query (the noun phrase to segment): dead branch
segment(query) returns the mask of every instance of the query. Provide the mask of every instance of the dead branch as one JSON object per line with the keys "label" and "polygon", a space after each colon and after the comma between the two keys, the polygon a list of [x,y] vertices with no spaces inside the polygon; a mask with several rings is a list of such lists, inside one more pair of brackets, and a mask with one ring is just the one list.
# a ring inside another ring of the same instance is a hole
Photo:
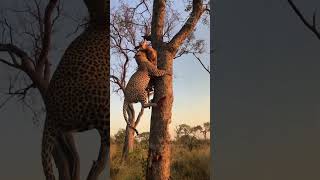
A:
{"label": "dead branch", "polygon": [[110,78],[114,79],[110,81],[118,85],[120,89],[124,92],[125,88],[125,87],[118,77],[114,76],[115,75],[110,75]]}
{"label": "dead branch", "polygon": [[198,60],[204,69],[210,74],[210,72],[209,68],[205,67],[205,66],[199,57],[194,53],[192,53],[194,57]]}
{"label": "dead branch", "polygon": [[40,32],[42,35],[41,37],[43,37],[42,42],[42,48],[39,56],[38,63],[36,68],[38,73],[42,73],[43,70],[45,65],[47,64],[49,51],[50,46],[51,42],[52,22],[53,23],[51,19],[54,8],[55,8],[58,1],[59,0],[50,0],[50,1],[47,6],[45,11],[44,20],[43,25],[44,23],[44,30],[43,34],[41,33],[41,29],[40,27]]}
{"label": "dead branch", "polygon": [[288,4],[289,3],[291,7],[303,23],[304,25],[314,33],[319,40],[320,40],[320,33],[318,29],[317,30],[316,21],[316,11],[314,11],[312,19],[312,23],[309,23],[303,15],[302,13],[293,2],[292,0],[288,0]]}

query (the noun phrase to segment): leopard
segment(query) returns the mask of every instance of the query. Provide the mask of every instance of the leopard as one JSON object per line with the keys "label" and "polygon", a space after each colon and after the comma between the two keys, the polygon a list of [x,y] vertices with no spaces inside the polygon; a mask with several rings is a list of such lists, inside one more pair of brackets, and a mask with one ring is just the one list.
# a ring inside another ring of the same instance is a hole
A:
{"label": "leopard", "polygon": [[110,92],[109,71],[110,67],[109,42],[109,35],[110,31],[108,26],[109,18],[108,12],[110,3],[110,0],[83,0],[88,10],[90,18],[87,26],[82,33],[71,42],[65,51],[50,81],[48,89],[45,96],[46,114],[42,139],[42,147],[41,154],[43,170],[47,180],[54,180],[55,178],[53,171],[52,154],[58,136],[67,133],[82,132],[94,129],[98,131],[101,138],[99,154],[90,171],[88,179],[93,172],[97,167],[101,167],[105,168],[108,160],[110,137]]}
{"label": "leopard", "polygon": [[[141,41],[138,46],[135,47],[135,49],[145,50],[146,51],[148,60],[155,66],[157,67],[157,51],[153,48],[147,44],[147,39],[145,39]],[[147,97],[149,103],[150,99],[149,98],[152,94],[154,90],[153,85],[154,87],[155,77],[150,77],[150,80],[148,85],[146,89],[147,93],[148,93]],[[145,36],[143,37],[147,37],[149,36]],[[150,110],[150,107],[149,108]]]}
{"label": "leopard", "polygon": [[153,64],[149,61],[148,56],[148,51],[141,48],[135,55],[135,59],[138,66],[137,70],[130,78],[126,87],[124,91],[123,114],[124,118],[129,127],[135,130],[136,134],[139,135],[138,131],[132,126],[128,120],[127,114],[130,115],[128,111],[129,104],[136,103],[141,103],[141,109],[138,115],[136,122],[138,122],[142,116],[144,112],[144,108],[151,107],[157,107],[157,103],[147,101],[148,97],[148,93],[146,90],[150,80],[150,77],[161,77],[165,75],[172,75],[168,71],[159,69]]}
{"label": "leopard", "polygon": [[157,66],[157,51],[155,49],[148,45],[147,40],[145,39],[141,41],[138,46],[135,47],[136,50],[145,50],[145,51],[147,54],[147,59],[155,66]]}

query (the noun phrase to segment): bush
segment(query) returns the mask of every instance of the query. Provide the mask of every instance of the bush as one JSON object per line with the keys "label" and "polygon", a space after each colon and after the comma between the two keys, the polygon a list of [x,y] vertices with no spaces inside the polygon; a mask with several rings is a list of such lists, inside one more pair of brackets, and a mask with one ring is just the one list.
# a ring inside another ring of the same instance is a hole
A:
{"label": "bush", "polygon": [[[195,180],[193,179],[202,180],[210,180],[210,145],[204,141],[199,141],[200,145],[195,147],[192,151],[190,151],[177,143],[173,142],[172,144],[171,167],[171,173],[172,179]],[[136,143],[134,151],[130,153],[127,162],[121,163],[121,156],[122,144],[111,144],[111,150],[110,154],[111,164],[110,171],[111,179],[116,180],[141,180],[145,179],[146,168],[147,164],[147,151],[142,144]]]}
{"label": "bush", "polygon": [[206,145],[203,145],[193,149],[193,151],[186,150],[185,148],[181,147],[176,147],[172,149],[171,171],[172,180],[173,179],[195,180],[193,179],[201,180],[209,180],[210,178],[210,146]]}
{"label": "bush", "polygon": [[147,163],[146,158],[147,160],[147,151],[141,148],[139,148],[138,144],[137,144],[133,152],[129,153],[127,162],[121,162],[121,153],[122,145],[113,145],[111,146],[116,146],[111,149],[116,152],[111,152],[112,155],[110,156],[111,162],[110,171],[110,175],[112,180],[140,180],[145,179],[145,167]]}

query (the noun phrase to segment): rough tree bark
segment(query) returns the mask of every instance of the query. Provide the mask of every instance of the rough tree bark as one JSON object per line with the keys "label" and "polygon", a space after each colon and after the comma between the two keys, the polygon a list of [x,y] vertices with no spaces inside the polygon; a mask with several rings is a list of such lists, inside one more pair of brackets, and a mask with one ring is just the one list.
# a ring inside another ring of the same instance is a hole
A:
{"label": "rough tree bark", "polygon": [[[171,122],[173,98],[172,76],[167,76],[156,79],[155,85],[154,100],[158,103],[158,107],[152,109],[149,144],[148,161],[146,176],[147,180],[166,180],[170,179],[170,156],[171,152],[170,143],[169,125]],[[158,51],[158,67],[161,69],[165,69],[173,74],[173,60],[179,48],[183,42],[190,34],[194,29],[201,16],[206,9],[203,6],[203,0],[192,0],[192,10],[187,21],[169,43],[163,42],[163,38],[164,22],[166,14],[166,0],[154,0],[153,7],[153,13],[151,27],[151,38],[152,46]]]}

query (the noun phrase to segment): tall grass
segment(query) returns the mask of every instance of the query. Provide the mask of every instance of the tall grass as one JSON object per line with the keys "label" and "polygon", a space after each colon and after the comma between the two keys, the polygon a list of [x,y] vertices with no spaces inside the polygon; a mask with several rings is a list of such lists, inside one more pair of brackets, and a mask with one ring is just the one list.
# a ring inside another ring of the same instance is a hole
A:
{"label": "tall grass", "polygon": [[[174,180],[210,180],[210,144],[205,141],[198,146],[190,151],[189,149],[181,145],[174,143],[172,144],[171,163],[171,178]],[[126,162],[121,163],[121,158],[122,144],[111,144],[111,150],[110,155],[111,163],[110,172],[112,180],[141,180],[145,179],[146,168],[147,164],[147,149],[142,148],[142,146],[137,143],[134,151],[130,153]]]}

